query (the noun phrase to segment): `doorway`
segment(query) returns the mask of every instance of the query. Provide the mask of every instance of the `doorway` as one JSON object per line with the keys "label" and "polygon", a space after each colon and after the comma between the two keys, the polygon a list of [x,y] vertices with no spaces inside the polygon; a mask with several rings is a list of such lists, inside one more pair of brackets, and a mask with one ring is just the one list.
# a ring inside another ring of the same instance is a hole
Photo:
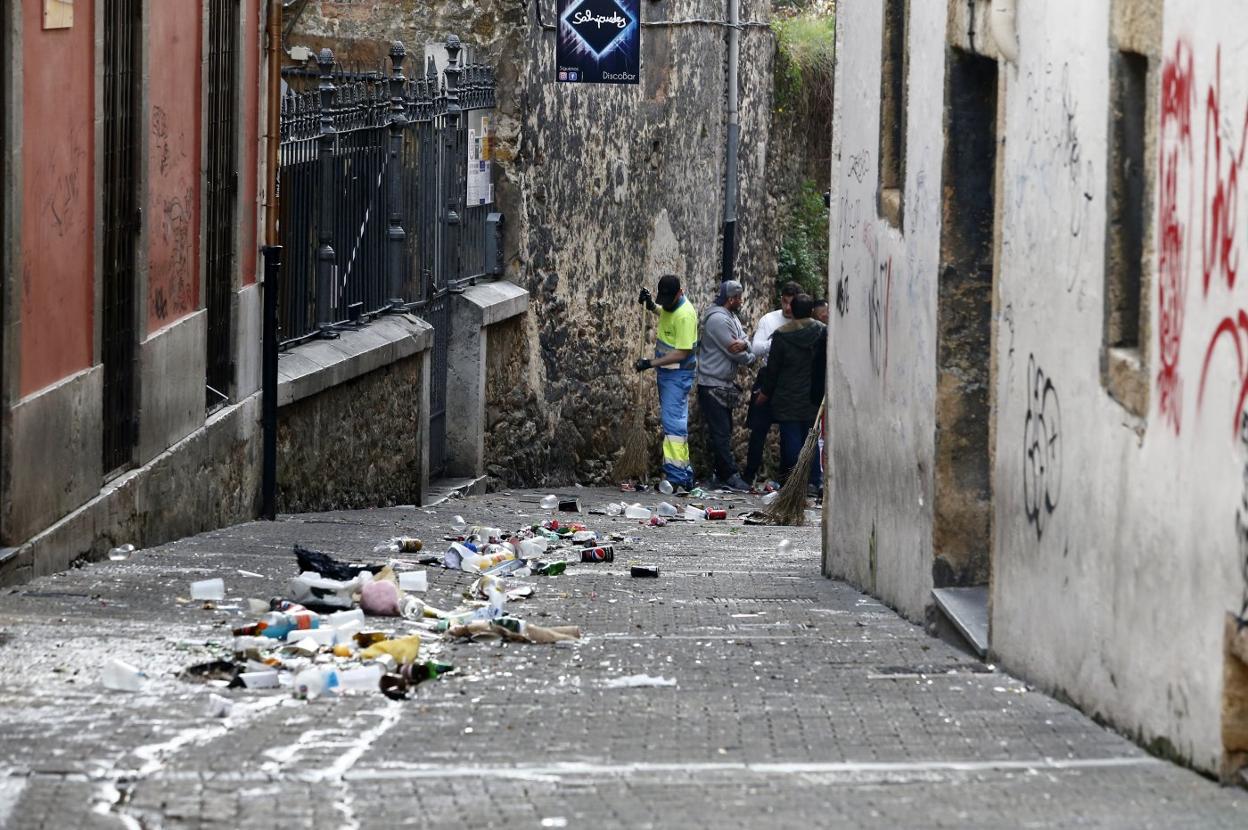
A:
{"label": "doorway", "polygon": [[933,549],[933,581],[936,604],[982,656],[988,645],[988,589],[992,552],[991,431],[991,327],[993,303],[998,71],[997,61],[959,49],[948,50],[946,90],[946,140],[943,170],[944,196],[937,311],[937,377]]}

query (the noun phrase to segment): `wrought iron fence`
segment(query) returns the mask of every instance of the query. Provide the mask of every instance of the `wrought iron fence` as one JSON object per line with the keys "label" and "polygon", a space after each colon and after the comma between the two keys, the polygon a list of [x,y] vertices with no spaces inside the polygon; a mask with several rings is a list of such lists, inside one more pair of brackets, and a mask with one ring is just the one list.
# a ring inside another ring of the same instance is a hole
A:
{"label": "wrought iron fence", "polygon": [[389,71],[342,71],[327,48],[317,56],[317,70],[283,70],[289,85],[281,106],[280,227],[284,247],[279,312],[282,345],[330,333],[342,326],[393,309],[421,309],[466,283],[502,272],[497,252],[502,218],[490,205],[466,206],[468,134],[466,112],[495,106],[494,69],[480,64],[461,65],[459,41],[448,38],[449,63],[440,74],[432,58],[409,80],[402,72],[407,53],[399,42],[391,48]]}

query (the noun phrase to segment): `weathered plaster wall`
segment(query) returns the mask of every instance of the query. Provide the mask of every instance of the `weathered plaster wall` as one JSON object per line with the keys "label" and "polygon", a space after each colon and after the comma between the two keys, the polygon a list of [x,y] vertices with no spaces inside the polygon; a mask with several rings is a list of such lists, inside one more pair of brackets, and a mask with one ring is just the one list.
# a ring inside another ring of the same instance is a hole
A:
{"label": "weathered plaster wall", "polygon": [[934,450],[936,277],[939,254],[939,197],[941,184],[945,9],[939,3],[910,3],[909,46],[909,96],[903,234],[878,214],[876,197],[879,180],[879,101],[883,18],[879,4],[843,4],[837,19],[842,32],[836,78],[841,110],[832,176],[834,198],[831,218],[829,388],[830,528],[826,560],[827,571],[869,589],[913,619],[922,621],[932,585],[932,523]]}
{"label": "weathered plaster wall", "polygon": [[[642,80],[634,87],[558,85],[554,80],[554,37],[536,26],[532,4],[487,2],[473,5],[402,1],[382,11],[352,3],[311,2],[291,42],[328,45],[347,57],[374,64],[379,56],[378,41],[400,38],[413,50],[454,31],[499,69],[499,203],[508,217],[508,277],[531,291],[531,311],[515,344],[528,351],[511,380],[525,412],[516,429],[494,429],[486,458],[510,479],[590,482],[608,477],[637,397],[631,362],[652,348],[653,328],[643,329],[635,295],[667,270],[681,275],[691,300],[700,308],[711,301],[719,279],[722,212],[726,36],[722,26],[647,27],[642,40]],[[768,29],[744,30],[741,55],[741,127],[738,277],[747,285],[747,329],[771,306],[778,237],[768,164],[774,40]],[[649,0],[642,4],[643,20],[722,19],[726,9],[716,0]],[[743,2],[742,19],[768,20],[771,8],[764,0]],[[646,405],[653,409],[653,377],[646,377]],[[544,20],[554,22],[554,2],[545,2]]]}
{"label": "weathered plaster wall", "polygon": [[193,312],[199,307],[200,181],[201,62],[190,57],[201,53],[202,22],[196,8],[176,3],[153,3],[150,12],[147,62],[149,67],[147,135],[147,188],[146,192],[148,292],[146,310],[148,332],[155,331]]}
{"label": "weathered plaster wall", "polygon": [[[1245,591],[1244,554],[1245,478],[1243,329],[1235,324],[1246,300],[1236,280],[1243,198],[1236,185],[1248,136],[1248,85],[1233,46],[1248,30],[1234,3],[1173,0],[1166,2],[1160,83],[1153,86],[1158,174],[1149,216],[1157,240],[1147,312],[1151,330],[1150,411],[1138,420],[1105,393],[1094,357],[1101,344],[1108,90],[1108,6],[1070,1],[1022,8],[1022,56],[1007,103],[1006,180],[999,345],[996,538],[997,568],[993,617],[994,645],[1010,665],[1059,689],[1149,742],[1159,738],[1203,768],[1214,769],[1219,751],[1222,632],[1225,611],[1239,609]],[[1039,411],[1053,440],[1043,472],[1024,455]],[[1046,375],[1038,397],[1031,362]],[[1043,98],[1039,80],[1053,79]],[[1038,499],[1049,493],[1054,509]]]}
{"label": "weathered plaster wall", "polygon": [[21,17],[24,55],[39,58],[26,60],[22,67],[22,146],[21,298],[19,395],[24,397],[91,365],[93,358],[93,267],[95,91],[94,1],[76,3],[74,28],[43,31],[41,1],[24,0]]}
{"label": "weathered plaster wall", "polygon": [[[1245,196],[1238,187],[1248,141],[1248,87],[1236,47],[1248,27],[1234,3],[1168,0],[1150,87],[1149,198],[1144,326],[1148,410],[1139,418],[1108,394],[1100,367],[1104,330],[1107,165],[1110,113],[1111,3],[1054,0],[1019,4],[1020,62],[1000,65],[1002,95],[994,349],[992,651],[1004,665],[1152,745],[1212,771],[1220,760],[1223,625],[1227,611],[1239,611],[1248,591],[1245,399],[1247,299],[1238,278]],[[830,378],[834,386],[832,565],[863,584],[871,584],[862,553],[875,521],[876,592],[916,616],[928,598],[932,521],[917,464],[926,459],[935,425],[928,383],[895,383],[894,370],[930,377],[934,351],[930,317],[937,273],[933,234],[899,279],[894,255],[892,306],[886,304],[887,404],[870,384],[874,374],[860,292],[849,292],[849,314],[837,318]],[[944,34],[915,20],[912,37],[910,86],[909,177],[905,251],[938,224],[939,119],[921,109],[939,100]],[[857,183],[858,153],[875,148],[879,12],[845,6],[839,174],[842,205],[859,192],[868,206],[873,170]],[[854,240],[843,206],[834,240],[853,286],[873,274],[871,238]],[[922,209],[910,198],[926,165],[930,199]],[[1141,12],[1130,26],[1149,26],[1149,15]],[[876,240],[880,260],[895,249]],[[968,32],[957,28],[948,37],[965,43]]]}

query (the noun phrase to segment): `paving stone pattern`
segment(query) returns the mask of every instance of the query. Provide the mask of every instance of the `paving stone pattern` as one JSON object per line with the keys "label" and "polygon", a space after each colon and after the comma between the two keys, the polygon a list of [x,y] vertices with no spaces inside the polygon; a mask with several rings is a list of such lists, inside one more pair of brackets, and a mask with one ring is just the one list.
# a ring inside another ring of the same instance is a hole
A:
{"label": "paving stone pattern", "polygon": [[[534,578],[538,593],[511,610],[541,624],[581,624],[586,638],[572,645],[433,644],[459,673],[420,687],[419,698],[401,703],[370,694],[304,703],[277,692],[228,691],[236,706],[225,720],[207,716],[209,688],[176,679],[178,669],[214,656],[210,643],[226,644],[239,613],[176,603],[192,580],[222,575],[231,598],[269,597],[294,573],[293,542],[361,558],[396,531],[434,540],[446,532],[453,515],[510,528],[543,516],[533,492],[451,502],[430,511],[408,508],[298,516],[230,528],[141,552],[127,562],[97,564],[0,593],[0,826],[13,828],[592,827],[987,827],[1244,828],[1248,796],[1156,759],[1077,712],[937,641],[867,596],[819,576],[818,530],[747,527],[736,521],[648,529],[621,518],[584,516],[598,530],[624,530],[640,540],[613,565],[578,565],[559,578]],[[151,676],[141,694],[110,693],[98,683],[99,666],[110,656],[128,660]],[[450,607],[471,580],[463,574],[430,569],[430,603]],[[642,673],[676,679],[676,687],[607,688],[611,678]],[[629,561],[656,562],[662,570],[659,580],[631,579]],[[578,491],[587,510],[621,496],[606,489]],[[775,551],[782,537],[794,540],[787,554]]]}

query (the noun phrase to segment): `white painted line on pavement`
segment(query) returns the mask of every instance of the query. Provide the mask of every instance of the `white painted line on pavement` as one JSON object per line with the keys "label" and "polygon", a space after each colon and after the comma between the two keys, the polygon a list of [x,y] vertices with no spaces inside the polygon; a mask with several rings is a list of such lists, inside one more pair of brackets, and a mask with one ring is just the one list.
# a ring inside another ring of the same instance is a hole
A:
{"label": "white painted line on pavement", "polygon": [[345,780],[358,781],[406,780],[425,778],[458,778],[467,776],[552,782],[558,782],[565,776],[580,779],[588,777],[622,777],[651,774],[702,774],[747,773],[761,776],[892,774],[951,772],[1057,771],[1124,768],[1160,764],[1161,760],[1148,756],[1134,756],[1079,759],[1043,759],[1024,761],[816,762],[768,763],[741,763],[719,762],[604,764],[583,762],[498,766],[476,765],[472,766],[423,764],[351,771],[344,775]]}

